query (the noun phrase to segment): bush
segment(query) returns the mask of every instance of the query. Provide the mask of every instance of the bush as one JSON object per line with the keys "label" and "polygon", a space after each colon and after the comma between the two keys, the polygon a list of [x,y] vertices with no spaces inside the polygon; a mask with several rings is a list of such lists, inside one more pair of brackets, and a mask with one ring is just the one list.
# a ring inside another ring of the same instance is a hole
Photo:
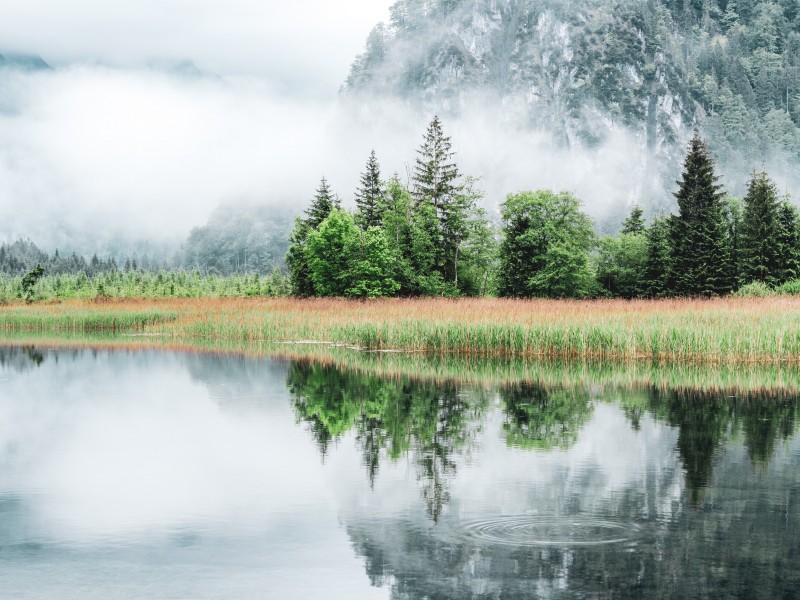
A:
{"label": "bush", "polygon": [[784,283],[776,288],[776,292],[781,294],[794,295],[800,295],[800,279],[794,279]]}
{"label": "bush", "polygon": [[738,289],[733,295],[739,297],[765,297],[775,295],[776,291],[769,286],[761,282],[756,281],[745,285]]}

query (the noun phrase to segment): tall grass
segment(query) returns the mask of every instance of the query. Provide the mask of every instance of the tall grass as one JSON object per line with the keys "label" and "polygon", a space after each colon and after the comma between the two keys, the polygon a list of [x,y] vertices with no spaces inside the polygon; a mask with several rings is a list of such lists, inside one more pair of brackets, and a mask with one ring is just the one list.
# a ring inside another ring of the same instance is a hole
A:
{"label": "tall grass", "polygon": [[702,300],[627,301],[620,300],[576,301],[474,299],[460,300],[430,299],[395,299],[363,302],[334,299],[218,299],[139,301],[108,303],[71,302],[48,306],[37,305],[0,307],[0,330],[92,328],[105,323],[122,330],[128,323],[150,333],[157,333],[176,343],[250,343],[310,341],[349,345],[369,350],[387,350],[481,357],[509,357],[596,360],[645,360],[661,362],[746,363],[800,363],[800,299],[784,296],[763,298],[733,298]]}

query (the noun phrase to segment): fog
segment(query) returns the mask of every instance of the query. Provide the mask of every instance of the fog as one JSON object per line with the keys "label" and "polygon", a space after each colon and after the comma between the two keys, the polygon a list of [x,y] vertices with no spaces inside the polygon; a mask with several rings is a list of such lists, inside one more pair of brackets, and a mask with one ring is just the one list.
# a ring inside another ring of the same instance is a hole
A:
{"label": "fog", "polygon": [[[110,67],[84,64],[36,73],[9,71],[2,73],[2,112],[0,116],[0,241],[27,235],[51,251],[56,248],[108,252],[129,241],[146,240],[163,245],[177,245],[194,226],[202,225],[219,202],[246,200],[303,210],[324,174],[346,205],[351,204],[360,172],[372,147],[377,151],[385,176],[397,172],[405,180],[431,114],[423,108],[382,100],[352,102],[332,94],[328,100],[290,93],[254,76],[221,77],[185,74],[163,69]],[[639,188],[630,185],[630,164],[641,173],[646,167],[635,140],[621,134],[596,151],[556,151],[549,136],[519,129],[509,117],[484,110],[485,100],[456,117],[444,117],[445,132],[452,136],[461,171],[480,178],[489,208],[496,208],[506,193],[530,188],[547,187],[572,190],[584,199],[590,213],[601,219],[612,207],[621,211],[639,196]]]}

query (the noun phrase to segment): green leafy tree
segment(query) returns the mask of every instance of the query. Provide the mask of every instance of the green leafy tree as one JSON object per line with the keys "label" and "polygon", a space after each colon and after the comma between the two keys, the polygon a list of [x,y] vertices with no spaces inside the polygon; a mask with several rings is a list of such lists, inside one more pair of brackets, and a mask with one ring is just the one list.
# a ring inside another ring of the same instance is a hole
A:
{"label": "green leafy tree", "polygon": [[339,208],[340,203],[338,199],[332,192],[327,180],[323,177],[309,208],[305,211],[306,219],[296,218],[295,226],[290,236],[290,243],[285,260],[289,271],[292,293],[297,296],[306,297],[314,296],[318,293],[308,260],[307,251],[307,243],[309,235],[335,210]]}
{"label": "green leafy tree", "polygon": [[729,264],[729,243],[724,218],[723,195],[717,182],[718,178],[714,172],[714,164],[709,154],[705,142],[696,134],[690,143],[679,188],[675,195],[678,201],[679,213],[671,222],[672,252],[671,291],[677,295],[705,296],[729,293],[732,285]]}
{"label": "green leafy tree", "polygon": [[753,173],[748,185],[748,190],[744,200],[744,206],[741,239],[742,273],[742,283],[745,284],[756,281],[772,285],[778,283],[782,249],[778,243],[780,224],[779,216],[780,206],[777,189],[765,172]]}
{"label": "green leafy tree", "polygon": [[510,195],[501,206],[504,238],[500,250],[499,293],[504,296],[521,297],[535,296],[556,297],[581,297],[592,293],[593,279],[588,267],[588,252],[595,240],[591,220],[580,210],[580,201],[568,192],[553,193],[549,189]]}
{"label": "green leafy tree", "polygon": [[370,155],[366,165],[366,170],[361,174],[360,185],[357,189],[355,199],[357,207],[356,219],[360,227],[365,230],[374,226],[380,226],[382,222],[381,214],[384,201],[385,190],[381,180],[379,163],[378,163],[374,149]]}
{"label": "green leafy tree", "polygon": [[366,297],[392,296],[400,287],[392,275],[392,258],[384,231],[374,227],[364,232],[357,227],[354,217],[348,212],[336,209],[320,225],[318,229],[309,232],[306,252],[312,280],[317,294],[321,296]]}
{"label": "green leafy tree", "polygon": [[600,240],[597,267],[597,279],[602,288],[610,295],[615,297],[632,298],[639,296],[642,292],[647,256],[648,243],[647,236],[643,233],[623,233],[618,236],[607,237]]}

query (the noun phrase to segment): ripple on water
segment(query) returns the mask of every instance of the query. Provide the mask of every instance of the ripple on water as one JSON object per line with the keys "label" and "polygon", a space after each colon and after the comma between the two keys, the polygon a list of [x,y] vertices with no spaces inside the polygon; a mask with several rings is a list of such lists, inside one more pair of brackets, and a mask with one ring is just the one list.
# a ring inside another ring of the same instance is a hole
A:
{"label": "ripple on water", "polygon": [[638,527],[634,525],[594,519],[519,515],[474,521],[466,524],[465,531],[468,536],[478,541],[490,544],[517,546],[588,546],[629,542],[638,535]]}

